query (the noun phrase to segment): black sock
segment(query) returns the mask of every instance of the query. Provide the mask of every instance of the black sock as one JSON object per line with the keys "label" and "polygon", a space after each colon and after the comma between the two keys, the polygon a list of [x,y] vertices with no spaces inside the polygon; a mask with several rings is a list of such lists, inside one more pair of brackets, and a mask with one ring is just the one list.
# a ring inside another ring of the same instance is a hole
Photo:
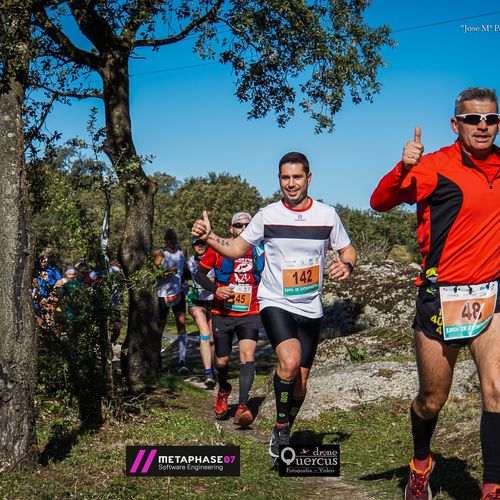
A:
{"label": "black sock", "polygon": [[291,404],[289,414],[289,420],[290,426],[292,426],[299,411],[304,401],[305,397],[305,395],[301,396],[292,396],[291,400]]}
{"label": "black sock", "polygon": [[484,411],[482,414],[480,428],[480,437],[484,467],[483,474],[483,483],[489,483],[500,484],[500,413],[490,412]]}
{"label": "black sock", "polygon": [[438,418],[437,416],[429,420],[425,420],[416,414],[412,405],[410,410],[414,449],[414,457],[419,460],[424,460],[430,455],[430,443]]}
{"label": "black sock", "polygon": [[274,387],[276,403],[277,416],[276,423],[279,424],[289,424],[289,414],[291,399],[296,379],[295,378],[289,381],[281,379],[275,372],[274,377]]}
{"label": "black sock", "polygon": [[229,391],[228,377],[229,365],[227,365],[223,367],[216,366],[217,373],[219,386],[219,390],[223,392],[227,392],[228,389]]}
{"label": "black sock", "polygon": [[239,384],[239,403],[246,405],[248,401],[248,397],[254,380],[255,374],[255,362],[246,362],[244,363],[240,363]]}

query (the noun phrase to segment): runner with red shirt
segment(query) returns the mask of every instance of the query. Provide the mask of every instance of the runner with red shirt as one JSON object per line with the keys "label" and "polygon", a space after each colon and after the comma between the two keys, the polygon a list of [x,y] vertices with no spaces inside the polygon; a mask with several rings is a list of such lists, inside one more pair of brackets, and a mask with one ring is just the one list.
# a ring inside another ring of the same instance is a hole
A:
{"label": "runner with red shirt", "polygon": [[406,142],[401,160],[381,181],[372,195],[371,207],[379,211],[387,211],[402,203],[417,203],[418,239],[422,257],[422,272],[417,280],[418,290],[414,327],[415,345],[420,387],[410,409],[414,449],[414,455],[410,463],[410,475],[404,498],[424,500],[432,498],[429,481],[434,465],[430,442],[440,411],[447,400],[460,347],[468,345],[479,374],[483,404],[480,433],[484,467],[482,500],[500,498],[500,306],[498,291],[500,272],[500,150],[493,144],[499,129],[498,101],[494,89],[470,88],[461,92],[456,100],[451,126],[459,138],[454,144],[424,156],[420,128],[415,129],[414,140]]}
{"label": "runner with red shirt", "polygon": [[[226,258],[209,248],[201,261],[194,279],[204,288],[214,293],[213,303],[211,307],[215,348],[215,361],[218,377],[219,388],[214,405],[215,416],[220,419],[226,416],[228,408],[227,401],[232,388],[228,380],[229,360],[234,334],[238,338],[240,358],[239,389],[239,404],[233,423],[245,428],[252,423],[254,418],[247,405],[249,395],[255,375],[255,350],[261,324],[259,314],[259,304],[257,298],[257,291],[261,273],[264,267],[263,249],[258,247],[247,251],[242,257],[232,260]],[[250,224],[251,214],[244,212],[238,212],[233,215],[230,228],[231,236],[236,237]],[[214,269],[215,281],[211,280],[207,274]]]}

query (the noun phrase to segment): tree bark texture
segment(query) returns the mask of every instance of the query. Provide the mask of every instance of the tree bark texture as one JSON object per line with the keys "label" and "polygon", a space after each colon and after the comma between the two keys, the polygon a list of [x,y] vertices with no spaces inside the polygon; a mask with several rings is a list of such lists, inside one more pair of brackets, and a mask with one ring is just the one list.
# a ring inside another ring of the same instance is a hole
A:
{"label": "tree bark texture", "polygon": [[35,445],[34,404],[37,358],[36,332],[30,292],[33,262],[31,236],[27,229],[28,219],[28,203],[21,110],[24,95],[22,86],[16,80],[11,80],[10,91],[0,95],[0,177],[0,260],[2,267],[0,278],[0,472],[9,471],[35,459],[37,452]]}
{"label": "tree bark texture", "polygon": [[[152,236],[154,201],[156,186],[145,174],[140,159],[137,155],[132,137],[129,96],[128,53],[119,54],[115,52],[106,59],[105,67],[100,71],[104,84],[104,98],[106,118],[106,136],[104,148],[112,162],[125,193],[126,218],[120,253],[120,259],[126,276],[130,277],[148,263],[152,250]],[[129,294],[129,312],[127,334],[122,350],[122,370],[130,387],[139,389],[157,375],[160,368],[161,333],[157,323],[157,300],[155,290],[139,283],[133,286]]]}

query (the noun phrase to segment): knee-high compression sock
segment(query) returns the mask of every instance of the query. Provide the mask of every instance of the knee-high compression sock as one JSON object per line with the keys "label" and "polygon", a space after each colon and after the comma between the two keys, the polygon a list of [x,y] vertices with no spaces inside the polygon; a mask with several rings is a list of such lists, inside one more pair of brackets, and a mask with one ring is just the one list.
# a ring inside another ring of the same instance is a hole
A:
{"label": "knee-high compression sock", "polygon": [[219,386],[219,390],[223,392],[227,392],[228,389],[229,391],[228,377],[229,365],[227,365],[222,367],[216,366],[217,375],[218,379]]}
{"label": "knee-high compression sock", "polygon": [[289,381],[281,379],[275,372],[274,377],[274,387],[276,402],[277,417],[276,422],[279,425],[289,424],[289,414],[291,399],[296,379],[295,378]]}
{"label": "knee-high compression sock", "polygon": [[187,335],[188,334],[184,333],[183,334],[179,334],[178,337],[179,363],[185,362],[186,355],[187,349]]}
{"label": "knee-high compression sock", "polygon": [[246,405],[248,401],[248,397],[254,380],[255,374],[255,362],[246,362],[244,363],[240,363],[239,384],[239,403]]}
{"label": "knee-high compression sock", "polygon": [[430,443],[438,418],[437,416],[428,420],[422,419],[414,410],[412,405],[410,409],[412,431],[414,448],[414,457],[418,460],[426,460],[430,453]]}
{"label": "knee-high compression sock", "polygon": [[291,404],[289,414],[289,419],[290,427],[294,425],[293,424],[300,409],[304,401],[305,397],[305,395],[301,396],[292,396],[291,400]]}
{"label": "knee-high compression sock", "polygon": [[483,482],[486,483],[500,484],[500,413],[490,412],[484,411],[482,414],[480,428],[480,437],[482,452],[484,466],[483,477]]}

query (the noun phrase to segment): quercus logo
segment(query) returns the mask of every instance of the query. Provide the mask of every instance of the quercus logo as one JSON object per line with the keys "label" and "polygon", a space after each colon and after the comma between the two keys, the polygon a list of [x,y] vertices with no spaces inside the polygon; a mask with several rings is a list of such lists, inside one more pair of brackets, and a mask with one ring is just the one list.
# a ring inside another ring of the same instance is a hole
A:
{"label": "quercus logo", "polygon": [[[133,462],[129,472],[131,474],[135,474],[138,470],[141,464],[146,453],[146,449],[140,449],[137,454]],[[139,473],[140,474],[146,474],[149,470],[154,459],[158,451],[157,449],[151,449]]]}

